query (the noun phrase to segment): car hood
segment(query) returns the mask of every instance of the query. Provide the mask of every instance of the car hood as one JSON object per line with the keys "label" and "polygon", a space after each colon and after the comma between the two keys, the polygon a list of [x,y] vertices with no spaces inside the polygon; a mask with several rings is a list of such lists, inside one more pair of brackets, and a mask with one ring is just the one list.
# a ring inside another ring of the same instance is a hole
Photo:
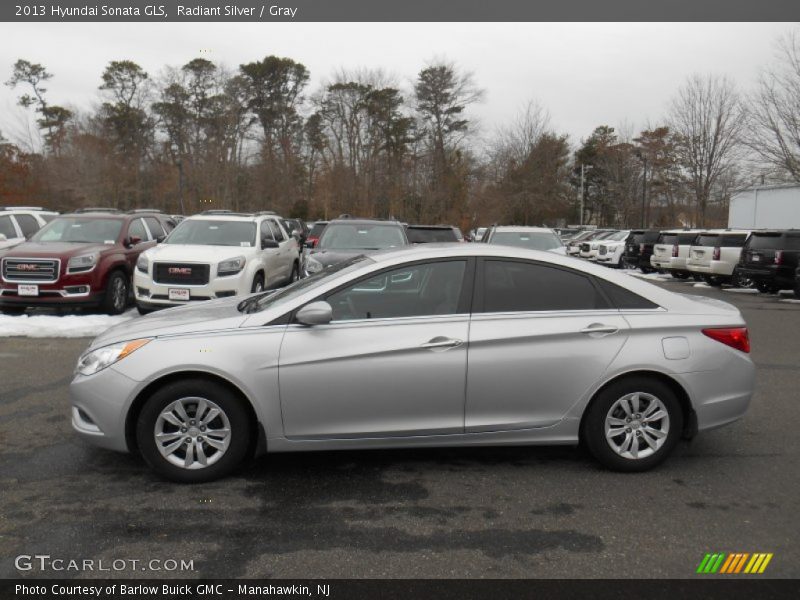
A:
{"label": "car hood", "polygon": [[215,263],[247,254],[252,251],[254,247],[224,246],[200,245],[168,244],[160,244],[146,251],[145,256],[152,261],[161,261]]}
{"label": "car hood", "polygon": [[351,258],[362,255],[367,256],[374,254],[381,250],[367,249],[341,250],[323,250],[312,251],[309,255],[319,262],[325,267],[339,263]]}
{"label": "car hood", "polygon": [[115,247],[115,245],[109,244],[79,243],[47,242],[42,243],[38,242],[24,242],[3,253],[3,257],[14,258],[18,257],[33,258],[60,258],[69,257],[97,252],[105,252]]}
{"label": "car hood", "polygon": [[92,341],[91,349],[123,341],[141,338],[194,333],[200,333],[239,327],[248,316],[238,311],[237,306],[243,299],[242,295],[218,300],[205,301],[190,305],[161,310],[140,318],[135,318],[110,328]]}

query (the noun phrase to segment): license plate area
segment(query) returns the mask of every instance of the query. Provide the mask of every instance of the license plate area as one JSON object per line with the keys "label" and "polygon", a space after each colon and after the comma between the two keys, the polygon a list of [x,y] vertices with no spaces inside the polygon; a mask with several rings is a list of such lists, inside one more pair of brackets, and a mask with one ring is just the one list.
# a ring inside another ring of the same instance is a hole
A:
{"label": "license plate area", "polygon": [[760,262],[761,258],[760,255],[754,254],[751,256],[751,260],[754,262]]}
{"label": "license plate area", "polygon": [[190,301],[190,290],[182,288],[168,288],[168,299],[172,301]]}
{"label": "license plate area", "polygon": [[24,284],[19,284],[17,290],[18,296],[34,296],[34,297],[39,295],[38,285]]}

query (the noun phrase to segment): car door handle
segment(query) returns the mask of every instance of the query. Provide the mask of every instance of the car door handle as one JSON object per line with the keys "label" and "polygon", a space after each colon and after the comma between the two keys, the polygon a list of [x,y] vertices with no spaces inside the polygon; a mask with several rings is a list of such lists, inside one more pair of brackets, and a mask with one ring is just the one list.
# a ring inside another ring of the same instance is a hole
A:
{"label": "car door handle", "polygon": [[618,332],[619,328],[615,326],[610,326],[599,323],[594,323],[580,330],[581,333],[588,334],[612,334]]}
{"label": "car door handle", "polygon": [[453,347],[457,347],[463,344],[463,341],[459,339],[455,339],[438,336],[425,343],[421,344],[420,348],[434,349],[432,350],[440,349],[444,349]]}

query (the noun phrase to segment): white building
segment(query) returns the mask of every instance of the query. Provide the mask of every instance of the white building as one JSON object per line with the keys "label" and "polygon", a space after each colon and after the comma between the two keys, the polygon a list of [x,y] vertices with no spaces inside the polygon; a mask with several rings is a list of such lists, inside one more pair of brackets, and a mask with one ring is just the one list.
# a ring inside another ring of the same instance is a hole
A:
{"label": "white building", "polygon": [[758,186],[735,193],[730,199],[728,228],[751,229],[779,229],[800,228],[800,184],[773,186]]}

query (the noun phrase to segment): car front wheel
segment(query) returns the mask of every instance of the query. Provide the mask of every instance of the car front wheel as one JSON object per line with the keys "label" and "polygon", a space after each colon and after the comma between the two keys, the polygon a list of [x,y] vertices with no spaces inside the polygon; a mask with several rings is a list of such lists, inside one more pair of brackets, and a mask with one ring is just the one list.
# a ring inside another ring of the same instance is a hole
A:
{"label": "car front wheel", "polygon": [[159,390],[147,401],[138,418],[136,430],[137,443],[144,459],[158,474],[173,481],[189,483],[207,482],[226,476],[242,463],[250,445],[251,431],[248,414],[241,399],[220,383],[199,378],[170,383]]}
{"label": "car front wheel", "polygon": [[611,384],[597,395],[589,407],[583,424],[582,437],[590,451],[601,464],[613,470],[630,472],[647,470],[659,464],[672,452],[680,437],[683,426],[683,416],[679,402],[673,391],[661,381],[644,377],[631,377]]}
{"label": "car front wheel", "polygon": [[129,296],[129,288],[127,276],[121,271],[116,271],[111,274],[107,283],[105,298],[103,304],[103,311],[110,315],[117,315],[123,313],[127,307]]}

